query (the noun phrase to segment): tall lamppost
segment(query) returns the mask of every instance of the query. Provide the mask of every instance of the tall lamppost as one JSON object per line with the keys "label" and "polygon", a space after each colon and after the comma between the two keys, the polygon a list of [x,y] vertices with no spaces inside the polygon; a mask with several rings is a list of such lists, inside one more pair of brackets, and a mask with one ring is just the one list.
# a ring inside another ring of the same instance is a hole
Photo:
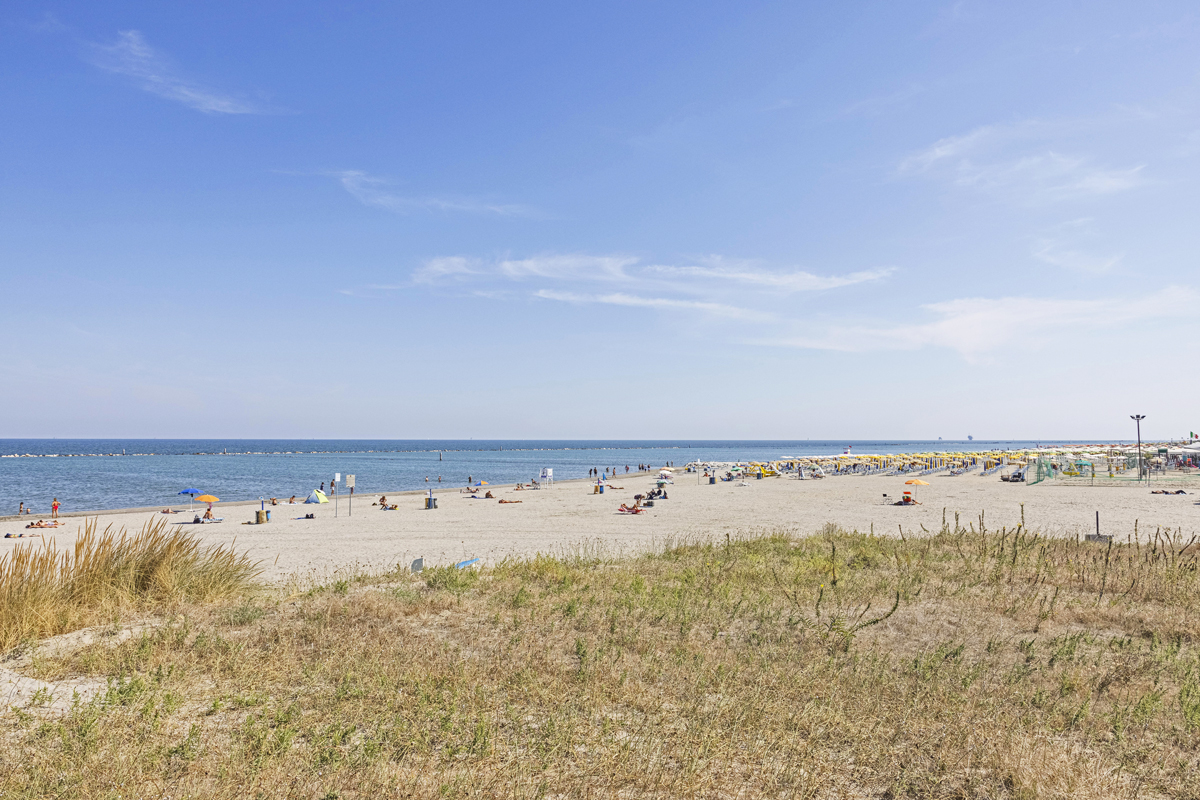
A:
{"label": "tall lamppost", "polygon": [[1138,455],[1139,481],[1143,478],[1142,455],[1140,433],[1140,421],[1144,419],[1145,415],[1137,414],[1139,415],[1131,415],[1130,418],[1134,420],[1137,426],[1137,443]]}

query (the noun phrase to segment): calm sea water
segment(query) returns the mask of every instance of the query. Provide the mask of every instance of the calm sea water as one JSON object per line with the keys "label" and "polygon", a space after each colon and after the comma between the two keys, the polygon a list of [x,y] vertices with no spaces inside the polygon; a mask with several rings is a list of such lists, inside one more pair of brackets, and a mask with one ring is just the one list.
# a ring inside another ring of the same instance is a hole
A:
{"label": "calm sea water", "polygon": [[148,506],[187,502],[176,493],[191,487],[230,501],[306,495],[337,473],[356,475],[356,495],[425,488],[427,476],[434,487],[456,488],[465,485],[468,477],[499,484],[535,479],[543,467],[553,468],[556,480],[586,477],[588,468],[623,467],[643,463],[658,467],[672,461],[679,466],[696,459],[719,461],[763,460],[841,453],[847,444],[860,453],[889,453],[974,450],[1076,444],[1060,441],[579,441],[387,440],[0,440],[0,455],[29,454],[45,457],[0,458],[0,514],[15,514],[20,501],[47,515],[52,498],[57,497],[66,512]]}

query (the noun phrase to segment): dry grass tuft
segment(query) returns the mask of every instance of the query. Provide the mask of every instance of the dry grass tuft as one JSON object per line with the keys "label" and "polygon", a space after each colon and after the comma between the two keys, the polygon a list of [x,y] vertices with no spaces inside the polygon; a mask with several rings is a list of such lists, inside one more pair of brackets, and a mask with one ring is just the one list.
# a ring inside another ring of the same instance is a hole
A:
{"label": "dry grass tuft", "polygon": [[170,625],[115,646],[84,651],[39,666],[44,677],[86,674],[108,679],[108,691],[58,718],[27,711],[4,718],[3,796],[461,797],[1134,798],[1200,798],[1200,578],[1180,538],[1161,532],[1150,545],[1084,543],[1014,530],[988,531],[980,521],[895,540],[829,528],[810,538],[778,535],[679,545],[636,559],[596,554],[508,561],[478,573],[448,570],[355,577],[277,602],[190,608]]}
{"label": "dry grass tuft", "polygon": [[114,619],[121,612],[164,603],[206,602],[247,590],[259,572],[256,565],[230,548],[221,546],[203,547],[192,533],[168,528],[164,521],[151,522],[134,535],[108,528],[99,533],[95,520],[89,520],[71,550],[59,550],[52,540],[43,544],[23,544],[0,560],[0,650],[7,651],[27,639],[47,637]]}

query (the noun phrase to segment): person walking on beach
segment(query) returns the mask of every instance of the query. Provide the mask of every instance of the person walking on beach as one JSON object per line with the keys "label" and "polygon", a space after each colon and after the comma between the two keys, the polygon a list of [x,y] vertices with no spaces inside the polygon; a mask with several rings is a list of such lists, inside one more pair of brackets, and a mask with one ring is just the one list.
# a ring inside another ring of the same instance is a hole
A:
{"label": "person walking on beach", "polygon": [[323,494],[325,493],[325,486],[324,482],[321,482],[319,491]]}
{"label": "person walking on beach", "polygon": [[54,497],[52,504],[52,519],[57,519],[60,506],[59,501]]}
{"label": "person walking on beach", "polygon": [[24,514],[24,505],[22,500],[19,506],[18,515],[19,516]]}

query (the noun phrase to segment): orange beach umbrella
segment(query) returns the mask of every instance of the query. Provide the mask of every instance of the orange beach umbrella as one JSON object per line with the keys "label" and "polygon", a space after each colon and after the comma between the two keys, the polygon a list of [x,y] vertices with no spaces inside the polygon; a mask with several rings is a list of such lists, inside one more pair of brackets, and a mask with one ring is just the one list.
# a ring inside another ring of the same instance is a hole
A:
{"label": "orange beach umbrella", "polygon": [[920,479],[913,479],[906,481],[906,485],[930,485],[929,483]]}

